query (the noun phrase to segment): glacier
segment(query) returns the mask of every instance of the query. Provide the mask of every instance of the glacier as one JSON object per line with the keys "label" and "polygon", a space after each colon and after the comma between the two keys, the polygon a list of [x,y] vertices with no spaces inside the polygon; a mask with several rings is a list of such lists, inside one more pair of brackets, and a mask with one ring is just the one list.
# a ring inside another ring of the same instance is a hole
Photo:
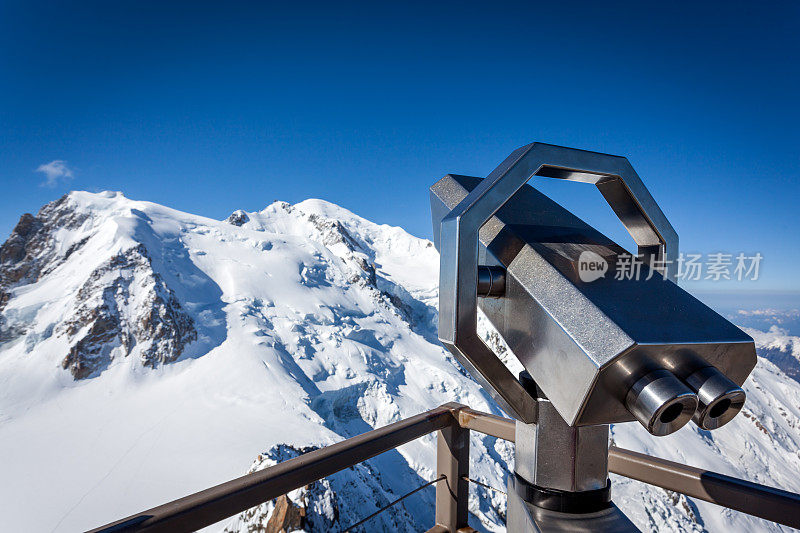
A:
{"label": "glacier", "polygon": [[[74,192],[24,218],[0,250],[0,498],[0,531],[69,531],[91,528],[454,400],[499,415],[503,413],[440,345],[436,337],[438,255],[431,243],[395,227],[375,224],[326,201],[276,202],[257,212],[236,211],[226,220],[216,220],[125,197],[119,192]],[[800,386],[794,373],[800,359],[800,342],[779,326],[745,329],[756,339],[760,357],[756,369],[745,385],[749,399],[741,415],[713,434],[690,424],[671,436],[656,438],[634,423],[612,426],[611,435],[615,445],[793,491],[800,492]],[[301,513],[307,531],[340,530],[435,476],[435,439],[430,435],[208,528],[214,531],[249,531],[267,527],[279,507]],[[612,475],[614,500],[645,531],[782,531],[788,528]],[[492,436],[471,435],[471,477],[502,491],[513,460],[513,446]],[[370,521],[368,530],[420,531],[432,526],[434,490],[429,487]],[[481,531],[504,531],[505,496],[482,486],[471,487],[470,524]],[[515,363],[486,321],[481,321],[484,335],[514,368]]]}

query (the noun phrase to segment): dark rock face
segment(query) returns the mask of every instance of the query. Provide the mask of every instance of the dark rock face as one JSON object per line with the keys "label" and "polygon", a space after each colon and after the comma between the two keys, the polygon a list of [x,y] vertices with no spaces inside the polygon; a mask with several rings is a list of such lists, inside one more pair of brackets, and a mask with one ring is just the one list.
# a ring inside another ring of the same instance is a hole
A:
{"label": "dark rock face", "polygon": [[249,221],[250,219],[246,213],[242,210],[236,210],[228,217],[227,222],[233,225],[237,226],[241,226]]}
{"label": "dark rock face", "polygon": [[26,213],[21,216],[19,221],[8,240],[0,248],[0,263],[5,264],[13,264],[21,262],[26,257],[26,246],[31,239],[42,227],[41,221],[29,213]]}
{"label": "dark rock face", "polygon": [[7,240],[0,248],[0,287],[8,287],[19,282],[31,278],[34,282],[38,277],[38,269],[39,263],[34,260],[40,255],[47,242],[42,237],[44,224],[37,218],[27,213],[22,215],[18,223]]}
{"label": "dark rock face", "polygon": [[94,271],[78,292],[78,300],[82,302],[76,311],[62,326],[61,331],[76,342],[62,362],[62,367],[70,370],[76,380],[89,377],[110,363],[112,349],[119,348],[126,357],[138,347],[143,365],[151,367],[176,360],[187,345],[198,338],[193,320],[182,308],[173,292],[153,269],[146,248],[141,244],[113,257]]}
{"label": "dark rock face", "polygon": [[104,367],[108,361],[104,360],[110,357],[109,351],[116,343],[121,341],[126,348],[124,341],[129,339],[120,339],[122,333],[119,321],[110,309],[106,305],[93,309],[85,316],[88,326],[86,333],[70,350],[68,354],[62,361],[62,368],[69,369],[75,379],[82,379],[88,377],[96,371]]}
{"label": "dark rock face", "polygon": [[66,195],[61,198],[44,206],[36,216],[27,213],[22,215],[18,223],[7,240],[0,248],[0,302],[3,293],[7,293],[10,288],[16,285],[35,282],[60,264],[86,240],[73,246],[64,256],[59,257],[54,245],[53,232],[59,228],[74,229],[80,226],[89,216],[75,211],[69,204],[69,199]]}

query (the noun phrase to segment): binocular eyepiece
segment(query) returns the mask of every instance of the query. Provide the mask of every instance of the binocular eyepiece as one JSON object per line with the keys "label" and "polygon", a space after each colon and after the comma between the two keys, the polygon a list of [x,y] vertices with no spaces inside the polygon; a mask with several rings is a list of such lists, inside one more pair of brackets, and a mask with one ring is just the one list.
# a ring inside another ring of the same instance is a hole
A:
{"label": "binocular eyepiece", "polygon": [[733,419],[743,407],[746,397],[745,392],[738,386],[715,368],[709,366],[701,368],[693,373],[685,380],[697,396],[698,406],[692,418],[695,423],[702,428],[708,430],[716,429]]}
{"label": "binocular eyepiece", "polygon": [[677,430],[687,423],[693,416],[698,406],[698,397],[689,387],[678,379],[669,370],[661,369],[651,372],[638,379],[627,393],[625,400],[625,405],[638,421],[653,435],[660,436],[669,434]]}
{"label": "binocular eyepiece", "polygon": [[703,363],[696,358],[692,358],[692,370],[683,381],[666,368],[657,368],[646,373],[635,381],[628,391],[624,401],[625,406],[636,419],[653,435],[662,436],[675,432],[691,420],[698,426],[706,430],[717,429],[733,419],[743,407],[746,395],[742,389],[714,367]]}

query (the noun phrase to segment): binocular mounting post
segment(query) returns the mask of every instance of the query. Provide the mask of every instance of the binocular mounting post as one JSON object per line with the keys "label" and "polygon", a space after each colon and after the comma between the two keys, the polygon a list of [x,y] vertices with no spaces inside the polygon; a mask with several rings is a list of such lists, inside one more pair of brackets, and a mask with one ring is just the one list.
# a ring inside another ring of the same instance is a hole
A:
{"label": "binocular mounting post", "polygon": [[536,400],[537,418],[535,423],[516,422],[515,472],[508,482],[507,530],[511,533],[538,531],[603,531],[627,533],[640,531],[611,501],[608,474],[608,447],[609,425],[572,427],[567,424],[537,387],[528,373],[524,371],[520,376],[520,382]]}

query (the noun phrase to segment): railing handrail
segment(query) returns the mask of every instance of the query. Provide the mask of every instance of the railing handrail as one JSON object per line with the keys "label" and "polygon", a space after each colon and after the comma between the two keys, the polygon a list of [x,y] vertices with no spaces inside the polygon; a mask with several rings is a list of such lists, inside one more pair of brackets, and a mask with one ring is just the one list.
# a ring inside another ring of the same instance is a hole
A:
{"label": "railing handrail", "polygon": [[[609,446],[609,471],[616,474],[761,518],[800,529],[800,495],[783,490],[667,460],[613,446]],[[515,424],[513,420],[465,408],[458,411],[459,423],[462,427],[515,442]]]}
{"label": "railing handrail", "polygon": [[[89,533],[193,531],[205,527],[330,475],[430,433],[452,427],[476,431],[513,442],[515,438],[515,424],[513,420],[474,410],[458,403],[448,403],[426,412],[313,451],[286,461],[95,529]],[[800,529],[800,495],[612,446],[609,450],[609,471],[617,474],[785,525]],[[460,480],[446,480],[454,484]]]}
{"label": "railing handrail", "polygon": [[432,432],[450,426],[453,422],[452,409],[459,408],[460,404],[445,404],[437,408],[331,445],[310,452],[268,468],[252,473],[95,529],[90,532],[162,532],[195,531],[316,481]]}

